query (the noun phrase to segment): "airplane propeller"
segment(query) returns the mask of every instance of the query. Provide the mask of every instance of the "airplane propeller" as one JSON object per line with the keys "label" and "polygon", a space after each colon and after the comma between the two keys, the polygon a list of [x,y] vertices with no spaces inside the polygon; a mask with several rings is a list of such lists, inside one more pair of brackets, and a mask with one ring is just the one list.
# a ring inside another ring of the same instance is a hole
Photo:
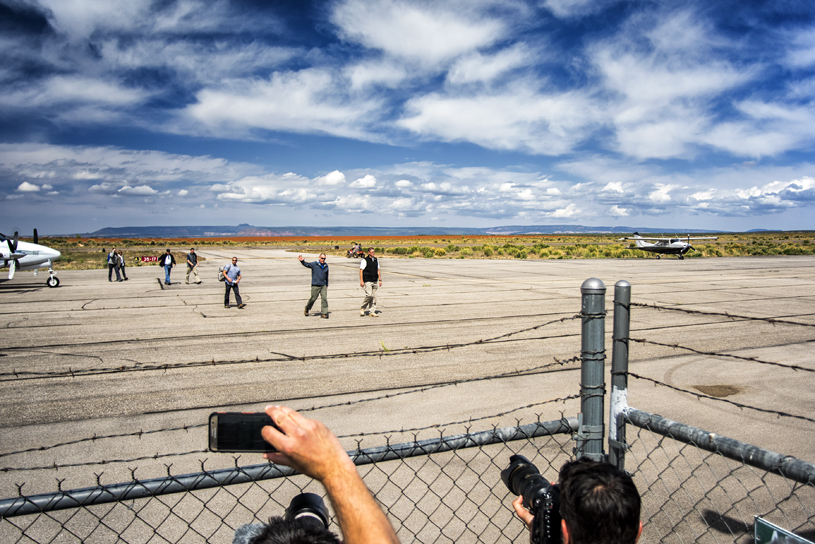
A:
{"label": "airplane propeller", "polygon": [[[16,253],[18,245],[19,235],[16,230],[12,239],[6,239],[10,252],[10,256],[12,256]],[[8,278],[9,280],[13,279],[16,269],[19,264],[18,260],[16,258],[12,258],[8,263],[9,269],[9,274]]]}
{"label": "airplane propeller", "polygon": [[33,242],[34,244],[38,244],[38,233],[36,227],[33,231]]}

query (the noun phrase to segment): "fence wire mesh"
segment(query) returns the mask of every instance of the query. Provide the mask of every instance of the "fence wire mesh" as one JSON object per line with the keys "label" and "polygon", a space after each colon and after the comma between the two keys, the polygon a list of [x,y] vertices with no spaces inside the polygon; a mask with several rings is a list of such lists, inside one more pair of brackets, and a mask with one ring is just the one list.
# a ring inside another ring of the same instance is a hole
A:
{"label": "fence wire mesh", "polygon": [[776,471],[766,471],[706,450],[642,428],[630,426],[627,434],[630,447],[626,454],[626,469],[632,472],[643,502],[643,534],[640,542],[671,544],[695,542],[704,543],[735,543],[747,544],[753,541],[754,516],[759,516],[811,541],[815,539],[815,481],[803,484],[787,478]]}
{"label": "fence wire mesh", "polygon": [[[272,515],[282,515],[293,496],[305,492],[324,494],[322,487],[311,479],[270,465],[235,468],[227,477],[224,472],[169,476],[158,486],[155,481],[133,481],[123,486],[99,486],[93,489],[3,500],[4,513],[0,521],[1,542],[46,544],[72,542],[145,544],[170,543],[232,542],[235,529],[246,523],[264,523]],[[511,454],[524,454],[554,481],[560,466],[572,456],[571,428],[577,423],[564,420],[544,424],[537,423],[464,435],[446,436],[411,443],[357,450],[353,457],[365,482],[389,516],[402,542],[512,542],[526,537],[523,525],[512,516],[509,493],[499,477]],[[162,495],[154,490],[181,484],[186,487],[180,492]],[[101,501],[121,497],[104,504],[91,504],[81,498],[93,495]],[[146,498],[128,499],[128,495],[147,494]],[[215,487],[205,487],[207,480],[220,482]],[[332,511],[332,530],[338,530]],[[16,515],[30,509],[32,514]],[[541,424],[555,430],[542,430]],[[73,504],[56,505],[67,500]]]}

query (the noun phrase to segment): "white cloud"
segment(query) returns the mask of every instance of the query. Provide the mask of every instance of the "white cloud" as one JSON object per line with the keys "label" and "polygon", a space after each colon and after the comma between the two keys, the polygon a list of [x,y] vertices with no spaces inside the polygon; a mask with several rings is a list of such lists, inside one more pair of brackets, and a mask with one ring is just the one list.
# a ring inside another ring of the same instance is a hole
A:
{"label": "white cloud", "polygon": [[490,46],[506,35],[509,29],[501,20],[482,15],[477,8],[479,3],[457,2],[428,3],[417,2],[411,3],[392,0],[347,0],[336,3],[330,17],[344,39],[359,43],[369,48],[380,50],[387,54],[423,64],[435,65],[477,49]]}
{"label": "white cloud", "polygon": [[16,190],[20,192],[39,192],[41,188],[37,185],[26,182],[23,182],[18,186]]}
{"label": "white cloud", "polygon": [[457,60],[448,72],[447,81],[453,84],[471,83],[480,81],[489,82],[501,76],[506,72],[514,69],[532,64],[536,60],[535,56],[540,54],[530,50],[523,44],[517,44],[511,47],[503,49],[492,55],[486,55],[476,52]]}
{"label": "white cloud", "polygon": [[397,181],[395,184],[396,187],[403,188],[408,188],[413,186],[413,185],[409,180],[405,180],[404,179]]}
{"label": "white cloud", "polygon": [[274,72],[269,79],[255,80],[236,80],[225,82],[222,86],[204,89],[197,94],[197,103],[187,107],[185,113],[189,126],[179,125],[179,130],[195,130],[199,124],[212,133],[216,134],[225,132],[244,138],[251,129],[259,129],[305,133],[316,132],[351,138],[365,139],[369,137],[365,129],[366,123],[381,106],[381,100],[367,96],[356,97],[347,95],[345,82],[336,80],[332,71],[314,68],[293,72]]}
{"label": "white cloud", "polygon": [[651,201],[659,203],[663,203],[668,202],[671,200],[670,192],[678,187],[677,185],[656,183],[655,186],[655,190],[649,193],[648,197]]}
{"label": "white cloud", "polygon": [[158,193],[158,191],[146,185],[142,185],[134,187],[128,186],[130,185],[126,185],[117,191],[117,194],[120,194],[128,196],[149,196],[154,195]]}
{"label": "white cloud", "polygon": [[358,179],[351,183],[350,187],[359,188],[371,188],[375,187],[377,182],[376,178],[373,175],[367,174],[363,177]]}
{"label": "white cloud", "polygon": [[607,215],[615,217],[626,217],[630,215],[630,210],[623,208],[619,207],[618,205],[614,205],[606,211]]}
{"label": "white cloud", "polygon": [[572,92],[549,96],[540,94],[532,88],[521,84],[511,90],[498,93],[467,96],[444,95],[435,93],[411,99],[405,104],[406,115],[398,121],[398,125],[426,139],[446,141],[469,141],[490,149],[509,150],[522,150],[534,154],[557,155],[568,152],[598,126],[599,113],[594,102],[581,94]]}
{"label": "white cloud", "polygon": [[341,171],[335,170],[324,176],[319,177],[315,180],[318,184],[331,186],[344,184],[346,181],[346,177]]}
{"label": "white cloud", "polygon": [[177,195],[181,197],[184,197],[189,195],[189,191],[185,189],[183,189],[178,191]]}
{"label": "white cloud", "polygon": [[615,192],[621,194],[624,192],[622,182],[616,181],[618,182],[609,182],[601,191]]}
{"label": "white cloud", "polygon": [[558,209],[550,214],[549,213],[550,217],[557,218],[568,218],[576,216],[580,212],[574,203],[570,203],[564,208]]}

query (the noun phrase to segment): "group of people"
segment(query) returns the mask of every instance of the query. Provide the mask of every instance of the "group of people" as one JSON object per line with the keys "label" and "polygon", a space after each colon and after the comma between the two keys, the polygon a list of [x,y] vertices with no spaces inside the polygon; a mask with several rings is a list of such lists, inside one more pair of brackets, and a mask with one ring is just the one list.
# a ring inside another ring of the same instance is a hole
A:
{"label": "group of people", "polygon": [[[277,451],[263,454],[272,463],[288,466],[322,483],[333,507],[346,544],[371,543],[398,543],[395,530],[358,473],[354,464],[334,434],[318,421],[308,419],[289,407],[269,405],[265,410],[277,427],[265,426],[261,436]],[[643,527],[640,519],[641,499],[631,476],[609,463],[593,461],[585,457],[565,463],[559,475],[562,544],[636,544]],[[247,532],[245,526],[237,531],[232,544],[271,544],[303,542],[326,544],[336,544],[340,540],[328,530],[273,518],[268,526]],[[512,502],[516,513],[529,529],[531,542],[535,514],[523,507],[523,497]]]}
{"label": "group of people", "polygon": [[129,280],[126,274],[126,266],[122,250],[118,250],[114,247],[107,256],[107,262],[109,269],[109,282],[112,282],[112,276],[115,271],[117,281],[118,282]]}
{"label": "group of people", "polygon": [[[377,310],[377,289],[382,286],[381,271],[379,261],[376,257],[374,248],[370,246],[365,257],[361,259],[359,272],[360,284],[365,293],[362,305],[360,309],[360,316],[379,317]],[[329,281],[329,267],[326,261],[326,254],[320,253],[318,261],[306,262],[302,255],[297,256],[303,266],[311,269],[312,274],[311,289],[311,295],[303,310],[306,317],[319,296],[321,301],[320,317],[325,319],[329,318],[327,293]]]}
{"label": "group of people", "polygon": [[[190,248],[190,253],[186,255],[187,270],[185,283],[189,284],[189,282],[191,273],[194,277],[196,285],[202,283],[197,269],[198,263],[198,258],[194,248]],[[169,248],[167,248],[165,254],[158,259],[159,266],[163,267],[165,271],[165,279],[164,283],[167,285],[171,285],[171,270],[176,265],[176,261]]]}

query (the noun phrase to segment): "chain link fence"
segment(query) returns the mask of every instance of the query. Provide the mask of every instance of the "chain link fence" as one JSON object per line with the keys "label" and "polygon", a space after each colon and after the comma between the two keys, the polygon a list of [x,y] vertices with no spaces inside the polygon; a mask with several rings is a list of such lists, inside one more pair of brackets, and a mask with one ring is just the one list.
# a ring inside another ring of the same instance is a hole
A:
{"label": "chain link fence", "polygon": [[775,467],[766,469],[751,466],[756,459],[748,453],[738,460],[725,455],[718,447],[704,448],[692,441],[682,440],[640,418],[634,437],[629,439],[629,448],[626,455],[626,469],[632,472],[643,502],[643,533],[641,542],[671,544],[697,542],[749,544],[753,542],[754,516],[759,516],[808,540],[815,541],[815,466],[794,459],[805,474],[789,474],[783,465],[786,458],[774,463]]}
{"label": "chain link fence", "polygon": [[[129,544],[231,542],[234,530],[245,523],[263,523],[272,515],[281,515],[292,498],[302,492],[324,493],[319,484],[284,467],[264,464],[142,481],[1,500],[0,542],[40,544],[74,542]],[[521,452],[554,480],[560,466],[572,456],[571,435],[578,422],[573,418],[449,436],[441,434],[439,438],[378,447],[350,452],[365,482],[390,517],[402,542],[513,542],[524,534],[525,529],[512,515],[508,493],[499,476],[511,455]]]}

